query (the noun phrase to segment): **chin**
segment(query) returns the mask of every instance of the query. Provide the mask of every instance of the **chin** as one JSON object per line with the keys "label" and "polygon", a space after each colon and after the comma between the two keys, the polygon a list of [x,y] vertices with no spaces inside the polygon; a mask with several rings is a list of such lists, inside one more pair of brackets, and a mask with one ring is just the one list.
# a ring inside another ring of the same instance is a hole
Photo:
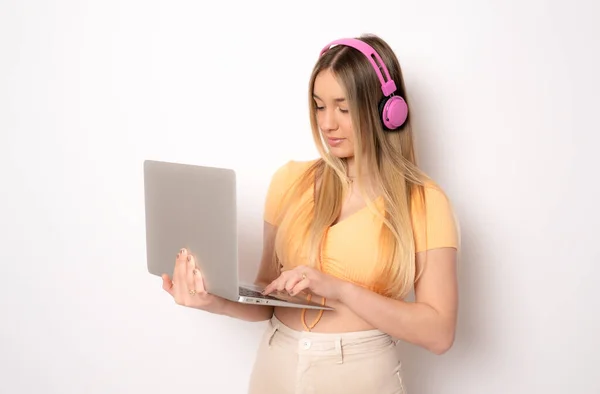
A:
{"label": "chin", "polygon": [[342,159],[345,159],[353,157],[353,152],[350,150],[346,149],[332,148],[330,147],[329,151],[332,156]]}
{"label": "chin", "polygon": [[348,159],[354,156],[350,154],[338,154],[332,153],[332,156],[337,158],[340,159]]}

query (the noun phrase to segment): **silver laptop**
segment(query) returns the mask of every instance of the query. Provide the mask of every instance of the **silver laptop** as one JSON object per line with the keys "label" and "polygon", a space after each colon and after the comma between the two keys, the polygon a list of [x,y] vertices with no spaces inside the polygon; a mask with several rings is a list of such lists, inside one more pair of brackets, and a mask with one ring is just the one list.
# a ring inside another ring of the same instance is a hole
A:
{"label": "silver laptop", "polygon": [[273,293],[265,296],[259,292],[263,289],[251,283],[239,284],[236,178],[235,171],[231,169],[149,160],[144,162],[144,184],[147,267],[149,273],[159,276],[165,273],[172,275],[177,252],[184,246],[196,256],[208,292],[232,301],[247,303],[301,308],[333,310],[333,308],[309,301],[299,296],[292,297],[286,293]]}

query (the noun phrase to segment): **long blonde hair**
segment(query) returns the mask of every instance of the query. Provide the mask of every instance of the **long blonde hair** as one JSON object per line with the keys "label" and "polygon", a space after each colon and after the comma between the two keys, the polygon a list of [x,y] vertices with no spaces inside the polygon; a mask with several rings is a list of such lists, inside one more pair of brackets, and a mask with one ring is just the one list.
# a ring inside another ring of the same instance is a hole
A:
{"label": "long blonde hair", "polygon": [[[380,83],[370,63],[360,52],[346,46],[339,45],[332,48],[316,61],[309,82],[309,97],[310,118],[313,138],[321,157],[302,174],[284,197],[282,214],[275,242],[275,261],[279,269],[279,261],[291,261],[300,259],[308,265],[319,267],[321,244],[328,228],[335,223],[340,213],[344,194],[348,191],[347,167],[346,160],[335,157],[328,152],[316,120],[316,111],[313,95],[313,90],[316,77],[322,71],[331,70],[344,89],[349,103],[355,137],[354,158],[357,168],[367,167],[369,175],[380,190],[385,206],[382,229],[380,234],[379,263],[381,268],[378,285],[388,295],[395,298],[404,298],[411,290],[418,276],[415,263],[415,247],[411,216],[415,201],[424,202],[423,184],[432,182],[417,166],[413,143],[413,136],[410,115],[400,130],[391,132],[383,130],[377,105],[383,97]],[[402,96],[410,107],[399,63],[392,49],[379,37],[372,35],[364,35],[358,38],[374,48],[380,55],[397,86],[397,94]],[[378,213],[373,202],[366,198],[369,208]],[[365,189],[361,188],[362,194],[366,196]],[[420,208],[424,209],[425,204],[419,204]]]}

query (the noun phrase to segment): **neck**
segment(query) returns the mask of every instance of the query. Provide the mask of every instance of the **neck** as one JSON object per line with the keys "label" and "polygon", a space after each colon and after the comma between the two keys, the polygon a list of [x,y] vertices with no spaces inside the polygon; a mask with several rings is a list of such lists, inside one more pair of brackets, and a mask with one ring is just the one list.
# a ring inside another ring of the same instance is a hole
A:
{"label": "neck", "polygon": [[[351,158],[347,158],[346,160],[347,164],[347,168],[348,174],[347,172],[348,177],[352,179],[356,179],[358,176],[358,170],[356,167],[355,161],[353,157]],[[368,173],[363,167],[361,174],[364,178],[368,178]]]}
{"label": "neck", "polygon": [[[363,185],[366,189],[367,194],[369,194],[370,198],[376,198],[380,193],[377,187],[374,186],[368,170],[363,166],[360,173],[363,181]],[[358,168],[357,168],[355,163],[354,158],[347,158],[348,177],[350,178],[350,182],[352,186],[352,193],[356,192],[358,186],[355,181],[356,181],[359,174]]]}
{"label": "neck", "polygon": [[346,159],[347,169],[347,174],[349,178],[355,178],[357,175],[356,170],[355,161],[353,157],[351,157]]}

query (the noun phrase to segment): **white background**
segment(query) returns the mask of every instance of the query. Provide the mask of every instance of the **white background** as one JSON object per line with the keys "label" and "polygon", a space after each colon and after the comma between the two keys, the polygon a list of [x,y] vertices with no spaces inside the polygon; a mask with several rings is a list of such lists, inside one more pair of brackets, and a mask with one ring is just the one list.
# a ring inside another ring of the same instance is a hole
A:
{"label": "white background", "polygon": [[598,105],[599,75],[597,5],[592,0],[572,2],[520,0],[492,1],[236,1],[201,5],[199,1],[2,1],[0,8],[0,255],[2,277],[0,289],[0,393],[244,393],[263,323],[253,324],[177,307],[145,267],[142,162],[146,158],[231,167],[239,171],[240,211],[244,277],[252,277],[260,255],[262,206],[271,173],[287,160],[315,158],[307,116],[307,81],[321,46],[336,38],[374,32],[388,41],[401,59],[410,96],[421,164],[452,197],[462,225],[461,300],[456,346],[440,357],[407,344],[401,348],[409,394],[600,393],[600,331],[598,169]]}

